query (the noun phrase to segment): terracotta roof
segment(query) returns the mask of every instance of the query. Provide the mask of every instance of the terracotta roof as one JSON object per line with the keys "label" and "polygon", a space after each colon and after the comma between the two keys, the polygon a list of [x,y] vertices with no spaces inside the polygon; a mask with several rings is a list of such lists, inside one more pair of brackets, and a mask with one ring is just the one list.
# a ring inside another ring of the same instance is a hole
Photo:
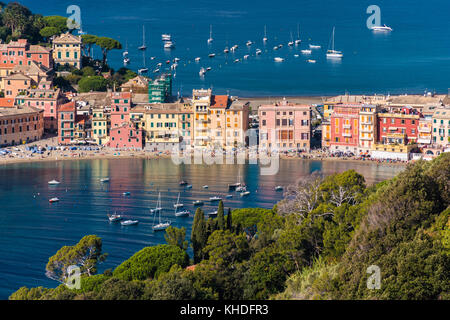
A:
{"label": "terracotta roof", "polygon": [[69,33],[64,33],[54,38],[52,42],[55,43],[81,43],[82,41],[82,37],[80,36],[76,36]]}
{"label": "terracotta roof", "polygon": [[51,49],[42,46],[36,45],[31,45],[29,49],[29,50],[26,51],[29,53],[50,53]]}
{"label": "terracotta roof", "polygon": [[123,99],[131,99],[131,93],[129,92],[112,92],[111,94],[111,98],[114,99],[114,98]]}
{"label": "terracotta roof", "polygon": [[60,106],[58,111],[61,112],[69,111],[73,111],[74,112],[76,108],[75,105],[75,101],[73,101],[68,103],[67,103]]}
{"label": "terracotta roof", "polygon": [[196,269],[197,265],[193,265],[186,267],[186,270],[193,271]]}
{"label": "terracotta roof", "polygon": [[226,108],[228,107],[229,99],[228,95],[212,95],[211,99],[211,103],[210,107],[213,108]]}
{"label": "terracotta roof", "polygon": [[0,98],[0,107],[12,107],[14,106],[14,102],[15,100],[11,98]]}

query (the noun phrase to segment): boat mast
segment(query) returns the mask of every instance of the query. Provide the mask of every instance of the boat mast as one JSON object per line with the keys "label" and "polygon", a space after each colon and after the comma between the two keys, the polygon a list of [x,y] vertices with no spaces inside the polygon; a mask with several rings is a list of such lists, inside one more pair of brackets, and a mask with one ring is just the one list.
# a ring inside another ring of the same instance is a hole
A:
{"label": "boat mast", "polygon": [[334,41],[335,31],[335,27],[333,27],[332,38],[332,50],[334,53]]}

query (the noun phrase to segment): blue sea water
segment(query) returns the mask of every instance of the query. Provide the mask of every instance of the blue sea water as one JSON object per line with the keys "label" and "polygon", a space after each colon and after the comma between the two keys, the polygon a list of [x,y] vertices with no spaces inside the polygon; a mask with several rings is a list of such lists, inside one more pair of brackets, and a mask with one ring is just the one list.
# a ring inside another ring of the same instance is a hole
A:
{"label": "blue sea water", "polygon": [[[48,15],[66,15],[67,6],[74,4],[80,6],[83,30],[89,33],[118,39],[123,45],[127,42],[132,62],[130,68],[136,70],[143,66],[143,56],[136,48],[142,44],[142,26],[145,25],[147,42],[146,65],[150,70],[148,75],[152,77],[156,64],[176,57],[181,58],[174,83],[174,91],[188,96],[193,88],[212,87],[216,93],[244,96],[334,95],[349,92],[355,94],[422,93],[426,90],[445,94],[450,86],[450,21],[448,17],[450,2],[446,0],[345,0],[271,0],[245,1],[229,0],[225,1],[209,0],[140,0],[134,1],[112,0],[46,0],[44,5],[42,1],[22,0],[32,11]],[[391,26],[395,31],[385,34],[375,34],[367,29],[366,21],[369,16],[366,11],[369,5],[378,5],[381,10],[381,23]],[[329,44],[333,26],[336,26],[335,46],[345,54],[341,62],[326,61],[325,54]],[[307,58],[299,52],[310,43],[321,45],[322,49],[313,51],[311,58],[318,61],[314,64],[306,63]],[[163,50],[161,33],[170,33],[176,42],[176,49],[168,52]],[[116,69],[122,66],[122,51],[112,51],[109,55],[109,63]],[[299,47],[289,48],[290,31],[296,39],[297,24],[300,24],[300,36],[303,41]],[[224,46],[240,45],[235,54],[223,54]],[[202,81],[198,73],[201,66],[213,68]],[[209,25],[212,25],[214,42],[208,48]],[[262,41],[265,24],[269,40],[265,47]],[[274,56],[284,57],[285,61],[279,64],[273,61]],[[242,59],[248,53],[250,58],[239,63],[232,63],[236,58]],[[275,52],[272,47],[281,43],[285,46]],[[256,47],[263,51],[262,56],[255,56]],[[251,39],[255,44],[249,48],[244,44]],[[217,53],[216,58],[208,59],[208,53]],[[200,63],[194,63],[194,57],[202,57]],[[96,57],[101,58],[100,50],[96,50]],[[295,59],[294,54],[301,55]]]}
{"label": "blue sea water", "polygon": [[[116,266],[144,247],[165,243],[163,232],[155,233],[151,230],[155,219],[149,212],[149,208],[154,208],[160,192],[163,206],[162,220],[170,219],[174,227],[186,227],[189,239],[194,215],[183,218],[175,218],[173,206],[180,192],[180,202],[193,213],[195,200],[205,200],[203,210],[207,213],[216,209],[217,204],[210,204],[209,197],[220,194],[224,199],[225,209],[232,208],[255,207],[272,208],[282,197],[282,193],[274,190],[277,185],[286,186],[317,170],[325,175],[354,169],[364,175],[369,184],[390,178],[403,170],[402,166],[379,165],[372,163],[362,163],[298,160],[285,160],[280,162],[279,173],[271,176],[261,176],[258,165],[176,165],[170,160],[120,159],[104,160],[81,160],[2,165],[0,171],[0,299],[7,299],[10,294],[22,286],[33,287],[54,287],[59,284],[45,277],[45,267],[49,257],[63,246],[76,244],[84,235],[95,234],[103,239],[103,251],[109,254],[107,260],[99,268],[100,272]],[[228,192],[228,184],[237,181],[239,172],[252,194],[242,199],[237,193]],[[138,225],[125,227],[108,221],[107,214],[115,212],[140,221]],[[191,191],[178,185],[182,178],[193,185]],[[54,179],[61,181],[58,186],[50,186],[47,182]],[[60,202],[51,204],[47,201],[53,197],[58,197]],[[110,183],[101,183],[100,178],[110,177]],[[233,198],[225,199],[225,194],[233,194]],[[123,192],[130,192],[130,196],[123,196]],[[209,189],[203,189],[202,185],[208,185]]]}

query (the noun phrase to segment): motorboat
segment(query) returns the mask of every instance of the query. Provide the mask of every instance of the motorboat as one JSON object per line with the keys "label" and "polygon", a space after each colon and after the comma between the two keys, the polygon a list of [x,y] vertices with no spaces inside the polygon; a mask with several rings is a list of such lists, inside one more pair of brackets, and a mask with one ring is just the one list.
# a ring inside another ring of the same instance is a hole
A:
{"label": "motorboat", "polygon": [[275,189],[275,191],[282,191],[284,188],[281,186],[276,186]]}
{"label": "motorboat", "polygon": [[186,187],[187,189],[191,189],[192,187],[192,185],[187,185]]}
{"label": "motorboat", "polygon": [[312,50],[308,49],[304,49],[306,50],[301,50],[302,55],[303,54],[307,54],[308,55],[312,53]]}
{"label": "motorboat", "polygon": [[229,53],[230,49],[229,51],[228,47],[226,47],[223,52],[225,53]]}
{"label": "motorboat", "polygon": [[252,41],[248,40],[246,43],[247,46],[250,46],[254,43]]}
{"label": "motorboat", "polygon": [[214,197],[210,197],[209,200],[212,202],[218,201],[222,200],[222,198],[218,196],[212,196]]}
{"label": "motorboat", "polygon": [[310,63],[316,63],[316,60],[308,59],[307,62]]}
{"label": "motorboat", "polygon": [[189,184],[185,181],[183,180],[179,182],[179,185],[182,186]]}
{"label": "motorboat", "polygon": [[230,194],[225,196],[227,197],[225,198],[229,199],[233,197],[233,195]]}
{"label": "motorboat", "polygon": [[103,178],[99,180],[101,181],[99,182],[106,183],[110,181],[110,178]]}
{"label": "motorboat", "polygon": [[56,180],[52,180],[47,183],[50,185],[56,185],[60,184],[60,182]]}
{"label": "motorboat", "polygon": [[138,70],[138,73],[143,74],[143,73],[147,73],[148,72],[148,68],[142,68]]}
{"label": "motorboat", "polygon": [[202,59],[200,57],[196,57],[194,60],[197,62],[198,62]]}
{"label": "motorboat", "polygon": [[205,185],[201,188],[206,189],[210,188],[209,187],[208,185]]}
{"label": "motorboat", "polygon": [[215,53],[212,53],[207,56],[211,58],[215,57]]}
{"label": "motorboat", "polygon": [[212,68],[211,67],[207,67],[206,70],[206,71],[210,71]]}
{"label": "motorboat", "polygon": [[162,34],[161,36],[163,41],[171,41],[171,35],[169,34]]}
{"label": "motorboat", "polygon": [[284,60],[284,58],[279,57],[275,57],[274,60],[276,62],[283,62]]}
{"label": "motorboat", "polygon": [[243,191],[245,192],[241,192],[240,195],[241,197],[248,196],[250,193],[250,191]]}
{"label": "motorboat", "polygon": [[309,44],[309,48],[312,49],[320,49],[321,47],[322,46],[318,45]]}
{"label": "motorboat", "polygon": [[256,49],[256,55],[260,55],[262,51],[260,49]]}
{"label": "motorboat", "polygon": [[175,44],[171,41],[166,41],[164,44],[164,48],[167,49],[171,49],[175,48]]}
{"label": "motorboat", "polygon": [[128,196],[132,193],[128,192],[123,192],[124,197],[125,196]]}
{"label": "motorboat", "polygon": [[49,202],[52,203],[59,202],[59,199],[56,197],[49,199]]}
{"label": "motorboat", "polygon": [[278,46],[274,46],[273,49],[274,50],[278,50]]}
{"label": "motorboat", "polygon": [[206,74],[206,69],[202,67],[199,72],[200,77],[201,76],[204,76],[205,72]]}
{"label": "motorboat", "polygon": [[217,209],[216,211],[210,212],[209,211],[208,216],[211,216],[209,217],[213,216],[217,216],[218,212]]}
{"label": "motorboat", "polygon": [[200,206],[204,204],[204,202],[200,200],[197,200],[193,202],[193,205],[196,206]]}
{"label": "motorboat", "polygon": [[240,59],[236,59],[235,58],[234,63],[236,63],[240,62]]}
{"label": "motorboat", "polygon": [[184,210],[179,212],[178,213],[176,209],[175,212],[175,216],[178,217],[187,217],[191,214],[190,213],[188,210]]}
{"label": "motorboat", "polygon": [[294,54],[294,57],[297,58],[300,56],[298,54]]}
{"label": "motorboat", "polygon": [[122,221],[120,222],[122,226],[126,226],[135,225],[139,223],[139,221],[137,220],[124,220],[126,221]]}
{"label": "motorboat", "polygon": [[375,26],[371,27],[372,32],[373,31],[377,31],[388,32],[393,31],[393,29],[385,24],[382,26]]}
{"label": "motorboat", "polygon": [[108,218],[110,222],[117,222],[122,220],[124,218],[120,215],[116,214],[109,215],[108,213]]}

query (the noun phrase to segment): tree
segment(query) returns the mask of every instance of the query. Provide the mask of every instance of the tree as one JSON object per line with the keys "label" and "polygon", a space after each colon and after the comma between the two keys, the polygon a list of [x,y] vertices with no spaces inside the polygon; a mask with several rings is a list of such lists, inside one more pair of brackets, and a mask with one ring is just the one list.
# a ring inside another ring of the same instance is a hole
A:
{"label": "tree", "polygon": [[[97,43],[98,39],[98,37],[94,35],[86,34],[87,35],[82,35],[83,47],[84,54],[87,56],[90,56],[92,46]],[[87,49],[86,47],[87,45]]]}
{"label": "tree", "polygon": [[97,272],[97,265],[105,260],[107,255],[102,253],[102,239],[94,235],[90,235],[82,238],[79,243],[73,246],[65,246],[58,250],[56,254],[49,259],[46,268],[46,273],[47,277],[61,282],[65,282],[67,275],[67,270],[69,266],[75,265],[80,267],[81,275],[91,276]]}
{"label": "tree", "polygon": [[158,277],[162,273],[168,272],[173,265],[178,265],[184,268],[189,264],[189,258],[186,252],[179,247],[171,245],[157,245],[159,246],[147,247],[136,253],[117,267],[113,272],[113,276],[127,281],[134,280],[144,280]]}
{"label": "tree", "polygon": [[58,34],[59,32],[57,28],[55,27],[45,27],[39,31],[40,35],[44,38],[47,39],[53,36]]}
{"label": "tree", "polygon": [[182,227],[181,229],[170,226],[166,229],[166,233],[164,236],[166,241],[168,245],[177,246],[181,248],[182,250],[186,250],[188,246],[188,242],[189,241],[185,240],[186,236],[186,231],[185,227]]}
{"label": "tree", "polygon": [[101,91],[106,91],[108,83],[106,79],[101,76],[88,76],[90,77],[85,77],[81,78],[78,83],[80,92]]}
{"label": "tree", "polygon": [[81,72],[84,77],[91,76],[95,76],[95,71],[91,66],[87,66],[83,68],[82,67]]}
{"label": "tree", "polygon": [[20,35],[25,29],[30,20],[31,15],[32,15],[31,11],[27,8],[16,2],[10,2],[5,8],[2,13],[2,20],[4,25],[10,28],[13,35]]}
{"label": "tree", "polygon": [[240,262],[249,257],[250,253],[249,247],[246,238],[244,234],[235,235],[228,230],[215,230],[208,239],[207,244],[203,250],[205,256],[208,257],[209,261],[218,266],[230,266],[235,263]]}
{"label": "tree", "polygon": [[191,245],[193,249],[194,253],[194,263],[198,263],[203,258],[202,251],[206,244],[207,240],[207,233],[205,220],[203,211],[199,208],[197,208],[194,218],[192,230],[191,235]]}
{"label": "tree", "polygon": [[231,231],[232,231],[232,213],[230,208],[229,207],[228,211],[226,223],[226,228]]}
{"label": "tree", "polygon": [[217,226],[219,230],[225,230],[226,228],[224,216],[224,209],[222,200],[221,199],[218,206],[217,219]]}
{"label": "tree", "polygon": [[67,24],[67,18],[62,16],[58,16],[54,15],[56,16],[47,16],[43,18],[45,23],[47,27],[56,28],[54,29],[58,31],[54,34],[60,34],[65,32],[68,31]]}
{"label": "tree", "polygon": [[122,47],[121,43],[114,39],[106,37],[99,37],[98,39],[97,37],[96,45],[98,45],[102,50],[103,57],[102,60],[102,64],[106,66],[107,56],[107,55],[110,50],[117,49],[122,49]]}

